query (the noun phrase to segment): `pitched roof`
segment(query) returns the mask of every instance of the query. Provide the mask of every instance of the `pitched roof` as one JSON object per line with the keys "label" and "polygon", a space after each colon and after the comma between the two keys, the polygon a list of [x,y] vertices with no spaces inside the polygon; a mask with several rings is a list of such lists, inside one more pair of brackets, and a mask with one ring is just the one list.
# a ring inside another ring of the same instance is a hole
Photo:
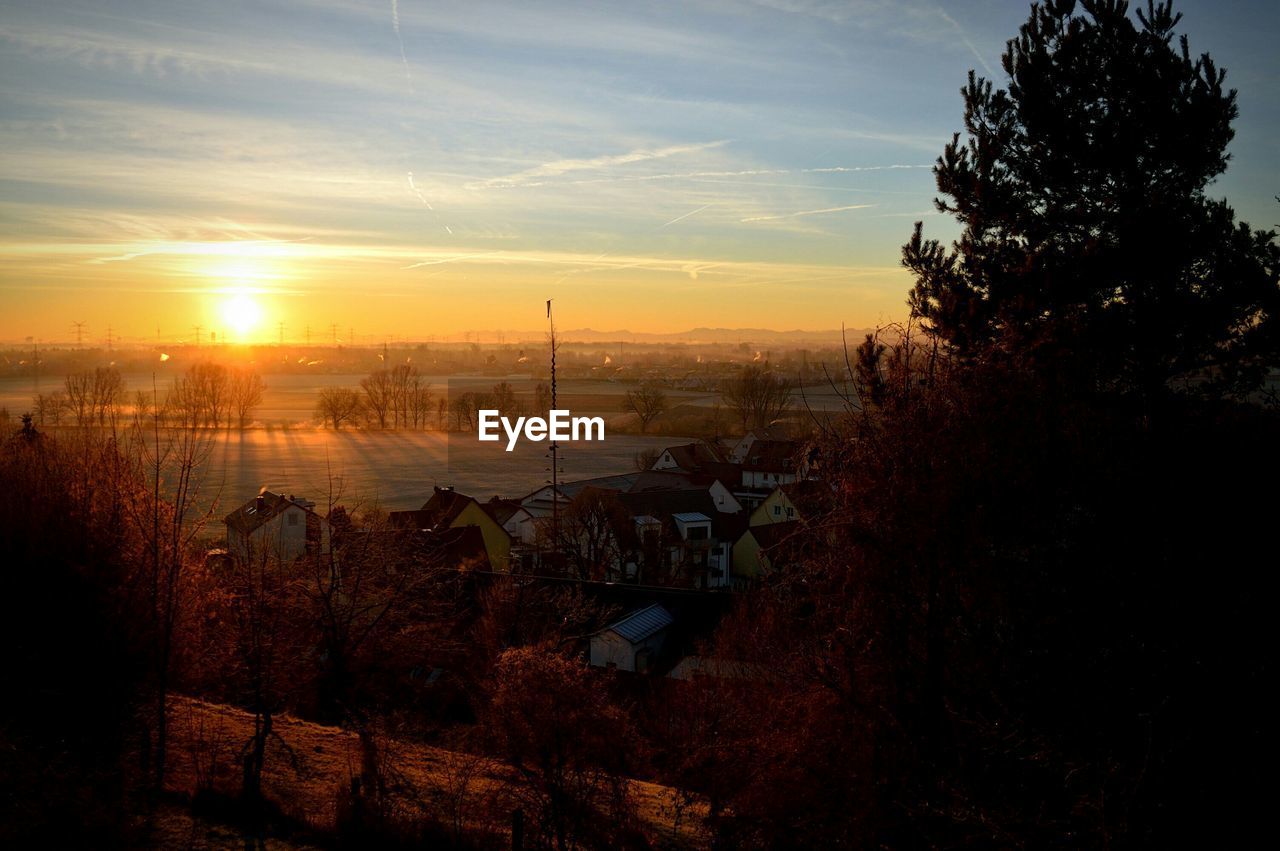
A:
{"label": "pitched roof", "polygon": [[778,486],[779,488],[804,519],[812,520],[829,512],[833,508],[834,496],[831,485],[815,480],[800,480]]}
{"label": "pitched roof", "polygon": [[678,513],[699,513],[709,516],[718,514],[713,497],[707,490],[671,490],[669,491],[647,491],[639,493],[624,493],[618,495],[618,499],[624,505],[631,516],[651,515],[658,518],[668,518]]}
{"label": "pitched roof", "polygon": [[680,469],[692,472],[701,472],[705,470],[705,465],[723,462],[725,458],[719,449],[703,441],[699,441],[664,448],[664,452],[668,454]]}
{"label": "pitched roof", "polygon": [[517,501],[495,497],[480,506],[500,525],[505,524],[512,516],[521,511],[528,511]]}
{"label": "pitched roof", "polygon": [[287,496],[271,492],[264,487],[256,497],[230,513],[224,519],[226,525],[245,534],[251,533],[282,513],[292,505],[311,513],[314,504],[291,495]]}
{"label": "pitched roof", "polygon": [[743,460],[743,467],[752,470],[771,472],[794,473],[800,464],[802,448],[800,442],[788,440],[759,439],[750,445]]}
{"label": "pitched roof", "polygon": [[[557,483],[559,492],[564,499],[571,500],[575,497],[584,489],[590,487],[607,490],[620,491],[627,491],[640,476],[640,472],[632,472]],[[543,492],[550,489],[550,485],[545,485],[523,497],[519,501],[522,505]],[[545,501],[550,502],[549,496]]]}
{"label": "pitched roof", "polygon": [[402,529],[411,528],[420,529],[447,528],[469,504],[475,501],[472,497],[457,492],[450,488],[435,487],[433,494],[419,510],[389,512],[388,521],[391,526]]}
{"label": "pitched roof", "polygon": [[636,643],[644,640],[670,626],[674,621],[672,615],[661,605],[656,603],[644,608],[633,612],[622,619],[607,627],[602,632],[612,631],[629,642]]}
{"label": "pitched roof", "polygon": [[787,521],[787,522],[764,524],[748,528],[761,548],[767,550],[776,547],[782,543],[792,539],[801,529],[801,521]]}

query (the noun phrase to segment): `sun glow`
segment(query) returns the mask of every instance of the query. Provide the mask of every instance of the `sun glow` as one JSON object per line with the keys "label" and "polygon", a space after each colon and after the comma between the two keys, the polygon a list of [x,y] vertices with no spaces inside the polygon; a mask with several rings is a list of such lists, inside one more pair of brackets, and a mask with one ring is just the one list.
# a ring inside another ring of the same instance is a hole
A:
{"label": "sun glow", "polygon": [[262,311],[252,296],[245,294],[233,294],[222,304],[222,315],[227,325],[241,337],[245,337],[260,323],[262,316]]}

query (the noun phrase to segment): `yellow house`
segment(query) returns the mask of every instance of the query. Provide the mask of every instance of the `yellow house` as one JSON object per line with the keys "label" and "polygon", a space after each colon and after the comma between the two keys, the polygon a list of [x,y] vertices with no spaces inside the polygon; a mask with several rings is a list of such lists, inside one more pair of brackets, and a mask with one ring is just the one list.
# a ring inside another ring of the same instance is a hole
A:
{"label": "yellow house", "polygon": [[435,487],[432,497],[417,511],[391,512],[389,519],[393,526],[440,531],[468,527],[477,527],[482,537],[491,569],[504,572],[510,570],[511,535],[472,497],[458,493],[450,487]]}
{"label": "yellow house", "polygon": [[779,545],[786,547],[791,537],[799,532],[799,523],[793,521],[789,523],[768,523],[750,526],[735,543],[732,549],[732,573],[735,579],[745,581],[756,579],[770,572],[780,566],[775,563]]}
{"label": "yellow house", "polygon": [[814,519],[824,513],[831,498],[830,491],[821,482],[807,480],[780,485],[775,488],[752,513],[749,520],[749,526],[753,527],[771,524]]}

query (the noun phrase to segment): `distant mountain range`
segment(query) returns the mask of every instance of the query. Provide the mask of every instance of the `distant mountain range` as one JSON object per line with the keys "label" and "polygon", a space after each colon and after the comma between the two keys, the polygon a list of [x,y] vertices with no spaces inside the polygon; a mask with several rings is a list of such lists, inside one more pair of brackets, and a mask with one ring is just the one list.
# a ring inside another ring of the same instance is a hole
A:
{"label": "distant mountain range", "polygon": [[[842,336],[841,330],[790,330],[782,331],[760,328],[716,328],[700,327],[680,332],[660,333],[623,330],[597,330],[589,328],[558,330],[558,336],[566,343],[602,343],[611,342],[656,343],[749,344],[756,345],[820,343],[840,343]],[[503,333],[507,339],[540,339],[546,332],[508,331]],[[855,344],[872,329],[850,329],[844,332],[847,339]]]}

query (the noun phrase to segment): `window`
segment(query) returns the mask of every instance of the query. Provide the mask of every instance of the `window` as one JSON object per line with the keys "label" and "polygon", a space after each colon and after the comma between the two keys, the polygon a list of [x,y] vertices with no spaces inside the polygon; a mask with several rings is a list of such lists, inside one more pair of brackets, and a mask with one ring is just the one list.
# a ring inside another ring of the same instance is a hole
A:
{"label": "window", "polygon": [[286,515],[287,517],[287,524],[290,526],[297,526],[299,523],[299,515],[295,512],[291,512]]}
{"label": "window", "polygon": [[689,526],[687,536],[689,540],[707,540],[709,537],[709,531],[707,527],[703,526]]}
{"label": "window", "polygon": [[786,514],[788,518],[794,517],[794,508],[789,506],[786,510]]}
{"label": "window", "polygon": [[781,506],[777,505],[773,505],[773,513],[776,517],[781,515]]}

